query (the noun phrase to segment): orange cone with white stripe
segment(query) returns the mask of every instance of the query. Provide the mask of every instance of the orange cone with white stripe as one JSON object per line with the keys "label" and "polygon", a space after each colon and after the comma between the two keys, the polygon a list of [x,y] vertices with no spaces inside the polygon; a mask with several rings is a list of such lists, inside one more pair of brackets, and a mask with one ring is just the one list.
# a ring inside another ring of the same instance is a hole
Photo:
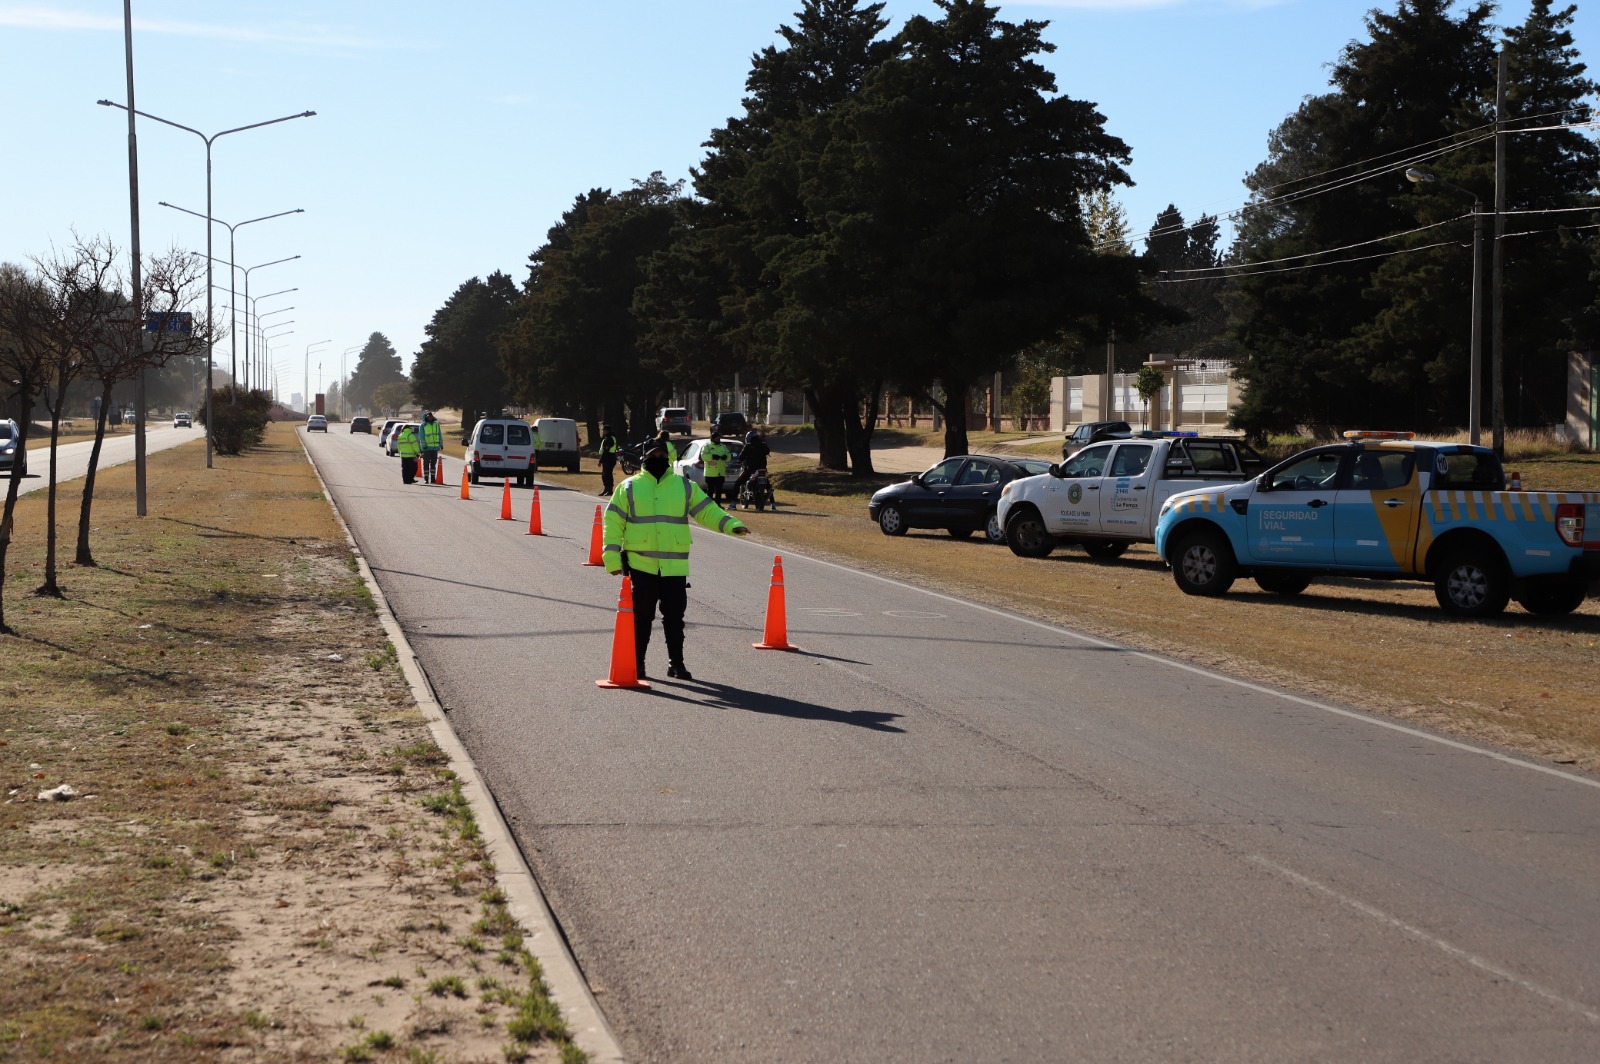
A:
{"label": "orange cone with white stripe", "polygon": [[443,468],[443,460],[442,453],[436,457],[434,483],[438,485],[442,485],[446,483]]}
{"label": "orange cone with white stripe", "polygon": [[469,464],[464,463],[461,479],[460,494],[460,499],[465,500],[470,500],[469,481]]}
{"label": "orange cone with white stripe", "polygon": [[510,486],[510,481],[509,477],[503,481],[503,492],[502,497],[500,519],[508,521],[512,519],[512,508]]}
{"label": "orange cone with white stripe", "polygon": [[427,483],[424,473],[424,464],[423,459],[419,456],[416,460],[415,478],[425,484]]}
{"label": "orange cone with white stripe", "polygon": [[773,567],[763,640],[751,646],[761,649],[796,650],[800,649],[788,643],[787,639],[784,582],[781,556],[775,556]]}
{"label": "orange cone with white stripe", "polygon": [[529,525],[526,535],[543,535],[541,513],[538,486],[534,485],[532,491],[532,500]]}
{"label": "orange cone with white stripe", "polygon": [[587,566],[603,566],[603,525],[602,506],[597,504],[591,534],[588,559],[581,564]]}
{"label": "orange cone with white stripe", "polygon": [[635,644],[635,634],[631,578],[624,576],[622,580],[617,613],[615,622],[610,671],[607,679],[595,681],[597,686],[603,688],[649,688],[651,684],[639,678]]}

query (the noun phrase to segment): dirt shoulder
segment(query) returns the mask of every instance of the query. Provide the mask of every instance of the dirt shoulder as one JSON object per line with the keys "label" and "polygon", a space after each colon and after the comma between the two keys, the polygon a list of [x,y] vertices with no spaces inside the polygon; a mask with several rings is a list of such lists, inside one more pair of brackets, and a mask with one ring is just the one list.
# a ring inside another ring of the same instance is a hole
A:
{"label": "dirt shoulder", "polygon": [[[17,633],[0,639],[0,945],[9,976],[0,983],[0,1059],[23,1061],[563,1060],[580,1060],[498,886],[478,827],[400,672],[348,545],[290,425],[274,426],[263,449],[206,468],[198,445],[152,455],[148,518],[134,517],[131,466],[100,472],[92,542],[98,567],[62,566],[63,599],[34,598],[43,559],[43,494],[22,499],[4,587],[7,620]],[[61,513],[76,517],[79,486],[63,490]],[[68,550],[76,527],[63,519]]]}

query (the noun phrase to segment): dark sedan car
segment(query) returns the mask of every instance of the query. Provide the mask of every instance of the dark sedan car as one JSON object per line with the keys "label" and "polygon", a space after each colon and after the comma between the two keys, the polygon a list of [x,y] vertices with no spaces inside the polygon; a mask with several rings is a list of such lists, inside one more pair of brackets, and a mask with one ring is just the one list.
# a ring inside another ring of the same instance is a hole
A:
{"label": "dark sedan car", "polygon": [[969,455],[949,458],[905,482],[878,490],[869,501],[869,515],[886,535],[901,535],[911,528],[945,529],[956,538],[965,538],[981,530],[991,543],[1005,543],[1005,536],[994,518],[1002,487],[1014,479],[1046,473],[1050,463],[1041,459]]}
{"label": "dark sedan car", "polygon": [[1131,425],[1125,421],[1098,421],[1084,423],[1075,427],[1073,431],[1066,436],[1062,448],[1063,461],[1090,444],[1110,439],[1126,439],[1131,437],[1132,431]]}
{"label": "dark sedan car", "polygon": [[356,416],[351,418],[349,425],[349,432],[354,433],[360,432],[368,434],[372,433],[371,421],[368,417]]}

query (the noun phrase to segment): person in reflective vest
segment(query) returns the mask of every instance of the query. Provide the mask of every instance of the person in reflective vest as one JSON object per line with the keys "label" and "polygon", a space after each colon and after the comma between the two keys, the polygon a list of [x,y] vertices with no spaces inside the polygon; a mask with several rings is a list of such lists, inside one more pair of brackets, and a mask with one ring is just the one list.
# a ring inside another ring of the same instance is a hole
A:
{"label": "person in reflective vest", "polygon": [[648,443],[647,448],[658,443],[664,447],[669,463],[675,463],[679,457],[679,452],[676,444],[672,441],[668,430],[662,429],[654,439],[654,443]]}
{"label": "person in reflective vest", "polygon": [[443,447],[442,428],[431,411],[425,411],[423,417],[420,442],[424,476],[422,481],[426,484],[433,483],[437,461]]}
{"label": "person in reflective vest", "polygon": [[614,492],[614,469],[618,459],[618,442],[609,424],[603,424],[598,454],[602,481],[601,496],[609,497]]}
{"label": "person in reflective vest", "polygon": [[401,464],[403,484],[411,484],[415,482],[417,462],[421,452],[415,426],[408,423],[402,426],[398,433],[396,448]]}
{"label": "person in reflective vest", "polygon": [[641,472],[625,479],[616,490],[605,513],[603,560],[608,573],[631,575],[636,655],[639,677],[646,676],[645,658],[658,605],[669,656],[668,677],[686,680],[693,679],[684,662],[684,619],[687,603],[691,519],[709,529],[725,534],[746,535],[750,529],[715,503],[695,483],[671,471],[667,452],[659,439],[648,443]]}
{"label": "person in reflective vest", "polygon": [[726,473],[733,454],[721,440],[721,433],[713,429],[708,443],[702,450],[700,456],[703,466],[706,493],[718,504],[722,503]]}

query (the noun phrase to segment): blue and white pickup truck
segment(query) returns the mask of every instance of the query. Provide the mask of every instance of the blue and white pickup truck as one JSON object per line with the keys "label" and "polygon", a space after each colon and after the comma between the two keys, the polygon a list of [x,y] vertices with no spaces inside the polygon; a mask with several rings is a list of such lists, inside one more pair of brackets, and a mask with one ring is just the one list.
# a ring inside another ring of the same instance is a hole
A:
{"label": "blue and white pickup truck", "polygon": [[1431,582],[1441,609],[1458,616],[1479,617],[1499,613],[1512,598],[1533,614],[1567,614],[1581,605],[1600,575],[1600,493],[1508,490],[1502,466],[1492,449],[1457,444],[1412,442],[1410,433],[1345,433],[1348,442],[1313,448],[1294,456],[1245,484],[1179,493],[1165,500],[1157,521],[1155,544],[1182,591],[1196,595],[1223,595],[1239,576],[1252,576],[1264,590],[1283,595],[1299,594],[1319,575],[1358,576]]}

